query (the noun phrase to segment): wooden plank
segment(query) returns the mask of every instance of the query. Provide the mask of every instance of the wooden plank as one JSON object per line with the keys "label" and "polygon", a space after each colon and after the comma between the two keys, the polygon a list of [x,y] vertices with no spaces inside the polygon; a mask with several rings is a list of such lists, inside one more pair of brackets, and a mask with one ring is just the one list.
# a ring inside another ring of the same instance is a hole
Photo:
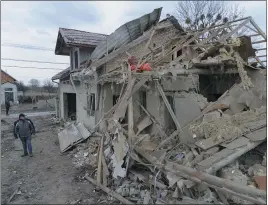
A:
{"label": "wooden plank", "polygon": [[97,183],[98,182],[90,177],[86,176],[85,175],[85,179],[86,179],[96,186],[97,186],[103,190],[105,192],[111,196],[115,198],[124,204],[135,204],[131,202],[130,201],[123,197],[119,194],[115,192],[107,187]]}
{"label": "wooden plank", "polygon": [[228,149],[233,149],[247,145],[250,140],[248,138],[241,136],[243,137],[240,137],[236,139],[229,143],[225,143],[221,144],[221,146],[226,147]]}
{"label": "wooden plank", "polygon": [[230,32],[219,39],[217,40],[220,41],[218,42],[223,41],[230,37],[244,26],[251,21],[249,20],[251,19],[247,19],[240,24],[234,29]]}
{"label": "wooden plank", "polygon": [[172,109],[167,99],[161,86],[162,85],[160,85],[158,80],[155,80],[156,84],[161,96],[162,96],[164,102],[174,122],[178,131],[179,129],[182,133],[182,129]]}
{"label": "wooden plank", "polygon": [[210,167],[211,167],[211,165],[225,158],[229,155],[230,155],[235,152],[235,150],[223,149],[222,151],[218,152],[212,156],[198,163],[197,162],[198,167],[200,170],[204,170]]}
{"label": "wooden plank", "polygon": [[107,164],[103,153],[102,155],[102,160],[103,174],[103,185],[106,186],[107,186],[108,182],[107,181],[107,177],[109,176],[109,172]]}
{"label": "wooden plank", "polygon": [[102,163],[103,147],[103,137],[101,137],[101,139],[99,147],[98,162],[97,178],[97,183],[99,184],[103,183],[101,182],[102,176]]}
{"label": "wooden plank", "polygon": [[155,116],[153,116],[148,112],[149,111],[145,109],[144,106],[143,107],[139,101],[136,101],[136,103],[140,106],[147,116],[151,117],[150,118],[156,126],[159,131],[160,134],[166,138],[168,137],[164,131],[163,132],[163,127],[161,125],[154,117]]}
{"label": "wooden plank", "polygon": [[[224,167],[234,161],[242,155],[254,148],[263,142],[264,141],[259,141],[255,142],[249,143],[247,145],[239,148],[233,149],[234,152],[230,154],[224,158],[214,163],[209,167],[208,166],[206,170],[204,170],[208,173],[214,173],[223,167]],[[228,148],[227,150],[229,150]]]}
{"label": "wooden plank", "polygon": [[267,36],[265,34],[261,29],[255,22],[252,18],[250,18],[250,22],[257,30],[259,34],[261,34],[264,39],[267,40]]}
{"label": "wooden plank", "polygon": [[230,180],[220,178],[197,170],[192,168],[177,164],[173,163],[167,163],[163,164],[157,159],[153,158],[150,154],[146,153],[143,149],[136,147],[136,151],[140,154],[152,164],[156,166],[158,169],[167,171],[173,173],[178,176],[181,176],[194,182],[201,183],[218,190],[227,193],[231,194],[258,204],[266,204],[265,200],[267,193],[264,191],[246,186],[244,186]]}
{"label": "wooden plank", "polygon": [[266,41],[267,40],[262,40],[260,41],[252,42],[252,44],[254,44],[265,43]]}
{"label": "wooden plank", "polygon": [[203,140],[200,140],[195,143],[195,145],[203,149],[204,150],[206,150],[220,144],[221,143],[227,140],[223,138],[220,138],[220,139],[216,141],[214,138],[215,137],[211,137]]}
{"label": "wooden plank", "polygon": [[257,141],[263,140],[267,138],[267,127],[265,127],[263,128],[247,134],[245,136],[249,139],[254,142]]}

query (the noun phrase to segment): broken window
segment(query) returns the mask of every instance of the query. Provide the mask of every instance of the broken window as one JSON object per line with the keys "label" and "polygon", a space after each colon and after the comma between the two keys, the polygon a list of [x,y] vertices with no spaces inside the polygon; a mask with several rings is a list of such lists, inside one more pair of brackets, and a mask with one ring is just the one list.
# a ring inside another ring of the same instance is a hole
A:
{"label": "broken window", "polygon": [[174,113],[175,111],[174,104],[174,100],[173,96],[166,96],[169,103],[173,111]]}
{"label": "broken window", "polygon": [[[175,129],[176,127],[174,121],[173,121],[171,116],[169,112],[167,111],[166,110],[164,117],[165,115],[165,121],[169,123],[167,123],[168,125],[167,127],[170,129]],[[168,102],[170,105],[173,112],[175,113],[175,110],[174,97],[170,95],[166,95],[166,97],[168,101]]]}
{"label": "broken window", "polygon": [[96,94],[92,93],[88,96],[88,115],[93,116],[94,116],[95,112],[95,95]]}
{"label": "broken window", "polygon": [[[147,109],[146,96],[146,92],[142,91],[140,93],[139,91],[140,97],[140,102],[142,106],[146,109]],[[143,111],[141,107],[140,109],[142,110],[140,111],[142,114]]]}

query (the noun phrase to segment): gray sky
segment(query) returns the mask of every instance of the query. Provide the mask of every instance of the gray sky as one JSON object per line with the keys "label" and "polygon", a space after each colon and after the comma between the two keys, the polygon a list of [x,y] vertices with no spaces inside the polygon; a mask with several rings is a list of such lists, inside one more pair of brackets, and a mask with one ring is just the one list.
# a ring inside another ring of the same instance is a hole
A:
{"label": "gray sky", "polygon": [[[78,2],[66,1],[59,2],[53,1],[30,1],[26,2],[20,1],[5,1],[1,3],[1,58],[21,59],[35,61],[41,61],[62,62],[68,64],[50,64],[1,60],[1,68],[6,71],[18,80],[22,80],[26,85],[32,77],[42,81],[51,77],[61,71],[57,70],[46,70],[8,67],[3,67],[3,65],[16,66],[64,69],[68,66],[69,58],[64,56],[55,56],[54,51],[59,27],[76,29],[80,30],[110,34],[118,27],[126,22],[150,12],[159,7],[163,7],[162,14],[162,19],[168,13],[173,15],[176,4],[176,1],[144,1],[134,2],[128,1],[110,2],[100,1],[96,2],[82,1]],[[266,1],[233,1],[228,4],[240,4],[245,10],[244,16],[252,16],[255,21],[266,34]],[[17,48],[25,46],[43,48],[42,50]],[[2,45],[11,45],[11,47]]]}

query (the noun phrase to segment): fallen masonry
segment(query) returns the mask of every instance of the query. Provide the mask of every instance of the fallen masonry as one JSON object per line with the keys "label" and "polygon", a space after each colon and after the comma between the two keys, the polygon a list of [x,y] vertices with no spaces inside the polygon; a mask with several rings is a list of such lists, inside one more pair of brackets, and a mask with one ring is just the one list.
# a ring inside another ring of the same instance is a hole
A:
{"label": "fallen masonry", "polygon": [[[59,133],[60,150],[64,152],[76,145],[73,163],[77,166],[83,166],[97,170],[90,176],[86,175],[85,179],[94,184],[108,194],[125,204],[181,204],[185,203],[196,204],[225,204],[229,203],[246,204],[266,204],[266,184],[260,183],[266,176],[266,145],[267,131],[266,112],[267,107],[266,84],[266,69],[261,69],[250,64],[247,58],[255,56],[250,38],[246,35],[238,37],[232,36],[244,25],[253,21],[250,17],[223,25],[214,28],[188,33],[174,27],[169,19],[163,20],[139,37],[124,45],[120,43],[118,47],[103,57],[92,59],[88,62],[88,67],[81,71],[73,74],[75,80],[82,79],[81,76],[91,75],[95,72],[99,75],[91,84],[98,83],[103,87],[98,101],[101,117],[94,127],[88,127],[80,122],[69,125]],[[106,88],[118,96],[113,105],[106,103],[113,100]],[[140,93],[144,93],[146,103],[137,97]],[[105,63],[105,72],[100,74],[95,70],[103,68]],[[112,34],[113,38],[121,34],[117,31]],[[166,31],[170,34],[167,38],[163,37]],[[220,33],[224,28],[227,34]],[[95,50],[101,52],[102,46]],[[227,30],[232,26],[234,30]]]}

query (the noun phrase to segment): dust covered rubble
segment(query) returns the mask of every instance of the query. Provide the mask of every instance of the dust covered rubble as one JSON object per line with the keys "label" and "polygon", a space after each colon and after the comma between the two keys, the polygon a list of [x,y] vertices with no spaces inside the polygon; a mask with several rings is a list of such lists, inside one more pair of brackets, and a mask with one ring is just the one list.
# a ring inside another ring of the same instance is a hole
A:
{"label": "dust covered rubble", "polygon": [[[124,203],[133,204],[168,204],[185,203],[198,204],[202,203],[219,204],[225,204],[229,201],[239,204],[250,203],[258,203],[265,204],[264,198],[267,194],[259,189],[253,178],[257,176],[266,176],[266,157],[262,154],[261,160],[253,164],[246,169],[241,160],[244,154],[251,152],[254,147],[247,149],[249,145],[256,141],[266,143],[266,137],[253,141],[247,134],[266,127],[266,108],[263,104],[263,98],[256,99],[259,93],[251,91],[257,87],[253,84],[250,77],[244,68],[244,63],[238,53],[226,53],[222,47],[219,55],[214,58],[208,56],[205,60],[214,61],[224,57],[224,52],[227,60],[234,60],[242,83],[234,85],[237,90],[232,87],[215,102],[208,102],[206,98],[194,91],[179,92],[175,94],[186,96],[194,101],[198,106],[198,119],[193,119],[181,129],[166,131],[165,136],[158,137],[162,126],[146,109],[146,115],[151,119],[146,121],[146,127],[140,127],[134,123],[134,130],[138,130],[136,134],[125,129],[121,121],[127,111],[128,101],[134,88],[134,83],[128,82],[127,88],[122,94],[121,100],[118,100],[114,108],[114,113],[104,120],[107,126],[101,130],[100,137],[94,141],[94,132],[86,143],[79,143],[74,150],[70,151],[75,167],[90,166],[97,169],[93,178],[89,180],[108,194]],[[199,170],[197,165],[204,162],[218,164],[227,162],[222,166],[212,174]],[[238,144],[227,147],[233,142],[243,136],[247,137],[242,145]],[[179,139],[185,135],[196,143],[185,143]],[[158,135],[145,128],[155,126],[159,131]],[[197,146],[196,142],[202,142],[209,141],[208,147]],[[193,60],[193,64],[201,63],[200,56],[207,54],[205,52]],[[178,118],[181,118],[168,109],[169,114]],[[213,158],[219,160],[214,162],[206,162]],[[167,139],[166,146],[159,146]],[[231,42],[239,46],[240,42]],[[241,94],[238,98],[234,93]],[[172,118],[177,124],[176,120]]]}

